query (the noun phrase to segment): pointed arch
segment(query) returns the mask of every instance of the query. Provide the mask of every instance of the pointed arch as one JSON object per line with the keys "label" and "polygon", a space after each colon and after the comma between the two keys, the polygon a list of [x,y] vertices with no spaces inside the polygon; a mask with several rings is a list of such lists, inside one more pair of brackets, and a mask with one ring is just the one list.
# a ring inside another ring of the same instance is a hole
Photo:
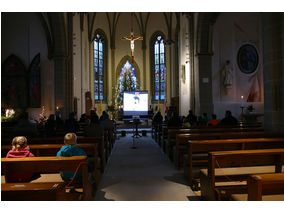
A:
{"label": "pointed arch", "polygon": [[[117,68],[116,69],[116,76],[115,74],[116,80],[115,85],[117,85],[119,76],[120,76],[120,72],[122,67],[127,61],[131,61],[131,56],[127,55],[123,57],[118,64]],[[136,77],[138,82],[140,82],[140,70],[138,65],[135,61],[131,64],[134,66]]]}
{"label": "pointed arch", "polygon": [[93,61],[94,82],[92,82],[94,85],[94,100],[97,101],[106,101],[107,91],[107,69],[108,41],[107,37],[105,33],[102,29],[98,28],[99,29],[96,29],[93,35],[92,42]]}
{"label": "pointed arch", "polygon": [[19,108],[24,109],[28,107],[28,73],[25,67],[25,66],[20,58],[12,54],[4,61],[2,65],[1,82],[2,98],[1,96],[2,101],[1,102],[1,107],[6,108]]}
{"label": "pointed arch", "polygon": [[[150,41],[150,49],[149,47],[150,53],[150,68],[151,82],[151,86],[152,102],[162,100],[162,101],[166,99],[166,86],[167,88],[166,81],[166,42],[165,40],[166,38],[163,32],[159,31],[157,31],[151,36]],[[155,52],[155,45],[157,45],[158,51],[156,50],[158,52]]]}

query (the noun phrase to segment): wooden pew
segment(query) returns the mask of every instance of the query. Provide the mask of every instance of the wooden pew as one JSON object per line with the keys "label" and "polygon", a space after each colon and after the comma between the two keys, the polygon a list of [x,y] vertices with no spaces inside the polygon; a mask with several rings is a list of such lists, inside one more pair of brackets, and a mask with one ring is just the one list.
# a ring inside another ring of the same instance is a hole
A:
{"label": "wooden pew", "polygon": [[219,136],[221,132],[223,134],[224,132],[229,133],[229,132],[236,133],[255,132],[262,132],[265,130],[262,128],[227,128],[215,128],[217,127],[213,128],[195,129],[172,129],[168,130],[168,138],[166,146],[166,149],[165,149],[168,156],[172,159],[174,158],[173,148],[176,144],[177,138],[176,138],[178,134],[192,134],[207,135],[214,134],[218,137],[221,137]]}
{"label": "wooden pew", "polygon": [[[63,145],[61,144],[33,144],[29,145],[30,150],[36,157],[55,156],[60,149]],[[93,163],[94,171],[94,176],[96,187],[98,186],[99,180],[99,175],[97,166],[98,158],[98,144],[77,144],[77,146],[85,151],[88,157],[91,157],[95,160],[91,163]],[[11,146],[7,145],[2,145],[1,148],[1,154],[4,158],[8,152],[11,148]]]}
{"label": "wooden pew", "polygon": [[183,154],[187,154],[188,150],[187,143],[190,140],[205,140],[226,139],[230,139],[251,138],[284,138],[284,133],[280,133],[262,132],[263,131],[255,132],[227,132],[227,131],[221,134],[219,133],[213,133],[193,134],[187,134],[189,133],[181,134],[177,134],[176,136],[176,140],[174,158],[174,162],[178,170],[183,163]]}
{"label": "wooden pew", "polygon": [[79,136],[78,139],[78,144],[90,143],[93,144],[98,144],[98,154],[100,158],[100,167],[101,173],[103,173],[105,168],[106,162],[106,154],[108,147],[105,142],[104,137],[91,137]]}
{"label": "wooden pew", "polygon": [[[247,193],[247,185],[246,183],[249,175],[253,174],[266,173],[282,173],[282,167],[284,164],[284,149],[262,149],[260,150],[251,150],[229,151],[209,152],[208,169],[204,169],[200,170],[201,197],[206,200],[214,200],[221,199],[222,196],[228,197],[232,194],[242,194]],[[232,182],[237,182],[237,184],[232,184]],[[221,187],[220,182],[223,182]]]}
{"label": "wooden pew", "polygon": [[49,182],[47,183],[8,183],[2,184],[1,182],[1,193],[2,201],[54,201],[58,200],[58,198],[57,193],[63,191],[65,185],[62,181],[62,183],[58,182]]}
{"label": "wooden pew", "polygon": [[[206,165],[208,164],[208,153],[214,151],[244,150],[267,149],[284,148],[284,138],[246,138],[244,139],[229,139],[207,140],[191,140],[187,142],[188,152],[187,160],[185,169],[188,176],[189,183],[193,190],[197,190],[199,181],[197,177],[196,179],[193,174],[193,169],[194,165],[202,163]],[[206,154],[201,158],[195,159],[194,155],[198,153],[199,154]]]}
{"label": "wooden pew", "polygon": [[[77,143],[80,144],[85,144],[83,143],[90,144],[98,144],[98,154],[100,158],[100,167],[101,173],[103,173],[105,168],[106,160],[106,154],[108,147],[105,142],[104,137],[92,137],[78,136],[77,139]],[[64,138],[62,137],[53,137],[49,138],[28,138],[28,145],[43,144],[60,144],[64,145]],[[5,139],[1,141],[2,146],[3,145],[10,145],[11,147],[11,143],[12,139]]]}
{"label": "wooden pew", "polygon": [[106,154],[106,162],[109,157],[111,153],[111,151],[114,145],[115,137],[113,130],[114,129],[109,129],[105,128],[104,131],[105,144]]}
{"label": "wooden pew", "polygon": [[[90,192],[88,184],[88,178],[86,162],[87,156],[74,156],[72,157],[38,157],[16,158],[1,158],[1,162],[2,172],[5,176],[17,172],[30,172],[43,174],[50,173],[58,173],[64,171],[75,171],[80,163],[81,165],[78,171],[82,171],[82,180],[83,196],[83,200],[90,200]],[[35,190],[35,183],[25,183],[28,192],[31,189]],[[2,187],[5,188],[9,188],[10,193],[12,193],[11,187],[7,186]],[[15,198],[17,195],[17,190],[14,191]],[[41,188],[42,193],[44,186],[42,183]],[[46,187],[50,190],[50,185],[47,184]],[[61,186],[62,182],[57,183]],[[6,198],[2,196],[2,200]],[[29,200],[29,198],[25,198],[25,200]],[[39,185],[39,183],[36,184]]]}
{"label": "wooden pew", "polygon": [[255,201],[260,201],[264,200],[275,201],[284,201],[284,173],[278,173],[276,174],[266,174],[250,175],[248,178],[248,194],[235,195],[233,194],[232,196],[233,200],[244,201],[242,200]]}

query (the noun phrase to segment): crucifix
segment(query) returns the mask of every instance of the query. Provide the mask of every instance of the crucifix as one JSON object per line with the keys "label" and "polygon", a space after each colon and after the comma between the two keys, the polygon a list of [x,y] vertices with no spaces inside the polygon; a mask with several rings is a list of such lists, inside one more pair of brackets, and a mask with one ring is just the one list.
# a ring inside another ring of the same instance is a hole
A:
{"label": "crucifix", "polygon": [[131,63],[135,62],[134,61],[134,42],[137,40],[143,40],[143,37],[141,36],[134,36],[134,34],[132,24],[132,19],[133,13],[131,13],[131,29],[130,36],[125,36],[120,39],[124,40],[128,40],[130,41],[131,57]]}

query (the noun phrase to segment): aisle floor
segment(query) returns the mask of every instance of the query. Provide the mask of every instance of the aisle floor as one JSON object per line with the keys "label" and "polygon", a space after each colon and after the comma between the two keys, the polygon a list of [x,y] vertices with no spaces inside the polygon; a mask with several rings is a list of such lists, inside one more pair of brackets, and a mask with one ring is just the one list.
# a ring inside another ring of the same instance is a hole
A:
{"label": "aisle floor", "polygon": [[94,200],[99,201],[109,200],[112,201],[181,201],[198,200],[187,183],[181,172],[175,169],[173,164],[163,152],[154,140],[148,135],[134,140],[134,144],[137,148],[133,150],[133,139],[129,133],[126,137],[122,137],[118,140],[116,142],[109,160],[105,171],[100,180],[99,187]]}

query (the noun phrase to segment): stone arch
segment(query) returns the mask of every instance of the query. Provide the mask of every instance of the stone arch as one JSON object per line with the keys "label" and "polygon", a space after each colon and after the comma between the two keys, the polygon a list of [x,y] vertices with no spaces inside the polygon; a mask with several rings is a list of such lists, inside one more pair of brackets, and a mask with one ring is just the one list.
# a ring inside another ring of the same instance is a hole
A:
{"label": "stone arch", "polygon": [[[115,85],[117,85],[119,76],[120,76],[120,72],[121,68],[122,67],[125,62],[126,64],[127,59],[129,61],[131,61],[131,56],[127,55],[123,57],[118,64],[117,69],[116,67],[115,81]],[[135,68],[137,81],[140,83],[141,82],[140,79],[141,79],[140,70],[138,65],[135,61],[134,59],[134,62],[132,64],[134,67]]]}

